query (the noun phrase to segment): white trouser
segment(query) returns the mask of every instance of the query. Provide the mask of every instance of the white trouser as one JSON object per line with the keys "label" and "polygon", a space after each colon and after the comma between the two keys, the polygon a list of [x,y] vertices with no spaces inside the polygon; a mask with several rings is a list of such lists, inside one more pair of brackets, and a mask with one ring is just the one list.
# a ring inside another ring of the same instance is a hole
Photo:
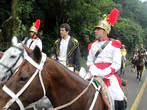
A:
{"label": "white trouser", "polygon": [[[110,82],[110,86],[106,87],[108,88],[109,95],[110,93],[110,97],[113,101],[116,100],[120,100],[118,101],[124,100],[124,93],[121,88],[115,75],[113,75],[109,77]],[[86,70],[80,70],[80,76],[86,80],[86,79],[91,78],[92,74],[90,72],[86,73]]]}
{"label": "white trouser", "polygon": [[68,67],[68,69],[74,72],[74,67]]}
{"label": "white trouser", "polygon": [[117,78],[113,75],[110,77],[110,86],[108,86],[108,89],[110,96],[113,100],[117,100],[121,101],[124,100],[124,94],[118,82]]}

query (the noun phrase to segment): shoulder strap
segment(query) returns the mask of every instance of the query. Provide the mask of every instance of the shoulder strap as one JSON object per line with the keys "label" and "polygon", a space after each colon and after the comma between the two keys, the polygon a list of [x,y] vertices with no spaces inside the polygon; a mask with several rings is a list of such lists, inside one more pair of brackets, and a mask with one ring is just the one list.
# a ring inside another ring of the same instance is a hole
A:
{"label": "shoulder strap", "polygon": [[33,39],[30,43],[28,48],[30,48],[33,42],[34,42]]}
{"label": "shoulder strap", "polygon": [[95,58],[98,56],[107,45],[111,40],[107,40],[101,47],[102,48],[99,48],[95,55]]}

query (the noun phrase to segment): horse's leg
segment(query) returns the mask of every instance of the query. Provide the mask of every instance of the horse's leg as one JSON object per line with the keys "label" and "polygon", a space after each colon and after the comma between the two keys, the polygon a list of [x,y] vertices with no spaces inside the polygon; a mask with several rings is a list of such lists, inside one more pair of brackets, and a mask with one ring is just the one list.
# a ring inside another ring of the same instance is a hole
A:
{"label": "horse's leg", "polygon": [[139,71],[137,67],[137,78],[135,79],[139,79]]}
{"label": "horse's leg", "polygon": [[131,71],[134,72],[134,65],[132,63]]}
{"label": "horse's leg", "polygon": [[125,74],[125,67],[123,67],[123,77]]}
{"label": "horse's leg", "polygon": [[138,82],[140,79],[140,71],[139,69],[138,76]]}
{"label": "horse's leg", "polygon": [[126,68],[126,61],[124,64],[123,70],[124,68],[124,72],[123,72],[125,76]]}
{"label": "horse's leg", "polygon": [[121,78],[124,74],[124,68],[122,64],[120,71],[120,76]]}
{"label": "horse's leg", "polygon": [[121,75],[119,76],[123,76],[124,74],[124,59],[122,59],[121,63],[122,61],[121,68]]}
{"label": "horse's leg", "polygon": [[124,68],[122,66],[122,71],[121,76],[125,75],[124,74]]}
{"label": "horse's leg", "polygon": [[131,62],[131,70],[133,73],[133,64]]}
{"label": "horse's leg", "polygon": [[122,75],[122,67],[121,65],[120,72],[120,78]]}
{"label": "horse's leg", "polygon": [[140,76],[139,81],[141,81],[142,73],[143,72],[140,72]]}
{"label": "horse's leg", "polygon": [[135,63],[133,66],[133,72],[135,72],[136,68]]}
{"label": "horse's leg", "polygon": [[144,67],[142,67],[142,70],[140,72],[140,77],[139,81],[141,81],[141,79],[143,72]]}

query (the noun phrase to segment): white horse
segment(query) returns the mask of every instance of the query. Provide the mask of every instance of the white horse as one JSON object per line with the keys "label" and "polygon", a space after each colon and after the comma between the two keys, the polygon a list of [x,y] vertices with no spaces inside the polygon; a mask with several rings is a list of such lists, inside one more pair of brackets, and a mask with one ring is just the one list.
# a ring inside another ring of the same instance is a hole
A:
{"label": "white horse", "polygon": [[24,60],[23,56],[26,52],[24,50],[22,43],[17,43],[17,38],[15,37],[13,37],[12,42],[12,46],[3,53],[3,57],[0,59],[0,81],[3,82],[7,81],[10,77],[16,70],[22,62]]}

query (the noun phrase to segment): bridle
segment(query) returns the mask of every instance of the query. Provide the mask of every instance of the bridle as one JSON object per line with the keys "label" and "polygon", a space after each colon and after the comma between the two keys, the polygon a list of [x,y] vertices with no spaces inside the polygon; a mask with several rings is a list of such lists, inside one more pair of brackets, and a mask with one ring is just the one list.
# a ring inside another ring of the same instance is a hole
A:
{"label": "bridle", "polygon": [[[25,108],[23,104],[19,98],[19,97],[27,88],[31,83],[37,74],[39,74],[39,77],[41,84],[44,94],[44,98],[46,95],[46,90],[42,79],[41,72],[43,68],[44,64],[46,60],[46,54],[42,53],[42,58],[40,64],[37,63],[30,57],[28,55],[24,56],[24,60],[25,59],[35,67],[37,68],[35,72],[31,77],[29,80],[20,91],[16,94],[12,91],[11,91],[5,84],[2,89],[10,96],[12,97],[3,108],[5,110],[7,110],[15,101],[18,104],[21,110],[25,110]],[[93,78],[94,78],[93,76],[87,87],[76,97],[71,101],[67,103],[62,105],[55,108],[49,109],[50,110],[57,110],[62,109],[68,106],[69,106],[79,99],[85,92],[86,94],[86,92],[90,86],[92,84],[96,90],[93,100],[90,106],[89,110],[93,110],[93,108],[96,102],[101,86],[97,87],[95,84],[94,82],[93,84]]]}
{"label": "bridle", "polygon": [[[3,63],[0,62],[0,66],[1,64],[4,68],[8,68],[7,69],[6,73],[10,71],[11,72],[9,78],[10,78],[12,74],[13,74],[15,70],[14,71],[12,70],[13,68],[17,63],[21,57],[24,59],[24,49],[22,48],[20,48],[16,46],[11,46],[21,51],[20,55],[19,56],[15,62],[14,61],[14,65],[13,63],[11,67],[7,67],[9,66],[3,64]],[[7,78],[7,80],[8,80],[8,79]]]}
{"label": "bridle", "polygon": [[45,86],[44,86],[41,74],[41,72],[43,68],[44,64],[46,60],[46,54],[42,53],[42,59],[39,65],[38,63],[37,63],[30,57],[28,55],[24,56],[24,60],[25,59],[29,62],[34,66],[37,68],[35,72],[31,77],[29,80],[20,91],[16,94],[12,91],[5,85],[4,85],[2,89],[10,96],[12,97],[12,100],[11,98],[3,108],[5,110],[6,110],[15,102],[18,104],[21,110],[25,110],[25,108],[20,99],[19,98],[19,97],[27,88],[31,83],[37,74],[39,74],[40,81],[43,89],[44,95],[45,97],[46,95]]}

